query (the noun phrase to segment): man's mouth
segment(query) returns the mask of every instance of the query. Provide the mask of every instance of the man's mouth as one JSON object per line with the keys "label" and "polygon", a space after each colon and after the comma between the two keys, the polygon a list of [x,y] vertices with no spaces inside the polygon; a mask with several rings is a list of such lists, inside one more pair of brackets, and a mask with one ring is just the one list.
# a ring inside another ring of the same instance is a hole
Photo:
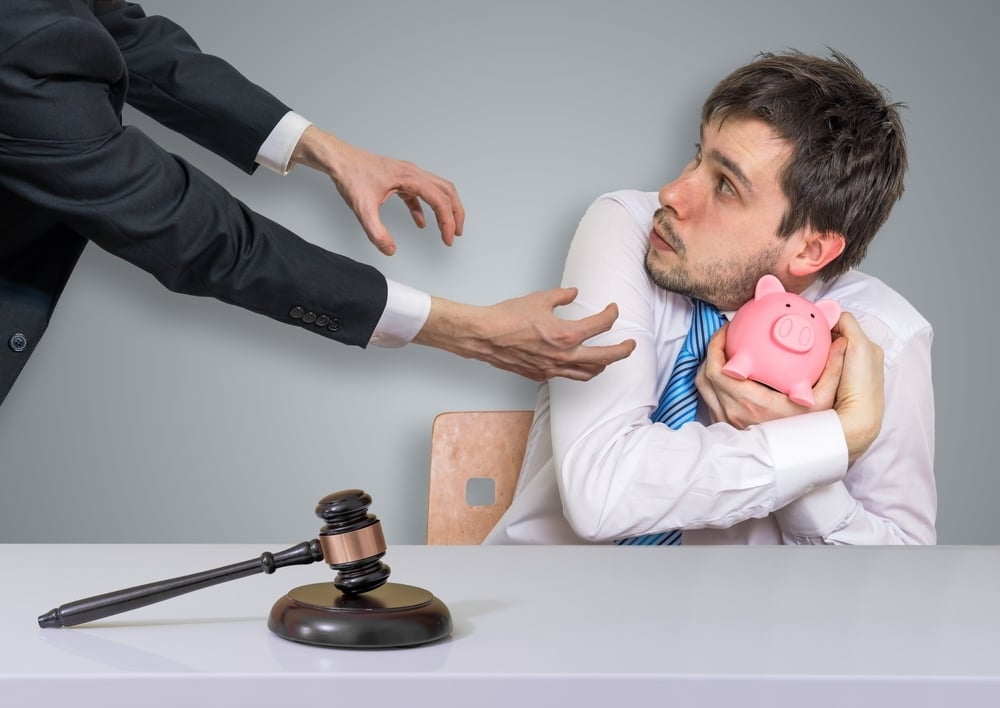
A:
{"label": "man's mouth", "polygon": [[678,244],[678,239],[669,226],[654,221],[650,234],[650,242],[652,247],[659,251],[678,252],[678,247],[674,244]]}

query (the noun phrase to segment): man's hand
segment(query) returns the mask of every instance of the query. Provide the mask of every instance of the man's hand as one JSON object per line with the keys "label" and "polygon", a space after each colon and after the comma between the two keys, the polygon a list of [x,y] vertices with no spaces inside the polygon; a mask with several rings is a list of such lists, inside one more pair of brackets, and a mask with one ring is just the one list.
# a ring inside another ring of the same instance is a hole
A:
{"label": "man's hand", "polygon": [[849,460],[853,461],[867,450],[880,432],[884,409],[884,352],[866,336],[854,316],[844,312],[833,329],[834,340],[830,355],[837,349],[843,350],[842,371],[839,381],[834,408],[838,414],[847,440]]}
{"label": "man's hand", "polygon": [[786,395],[751,380],[739,381],[721,372],[725,362],[725,326],[714,335],[708,346],[706,356],[696,378],[696,385],[713,422],[726,422],[741,429],[760,423],[812,411],[835,409],[843,426],[851,462],[865,452],[879,434],[884,406],[883,350],[866,337],[854,316],[845,311],[832,331],[834,337],[824,371],[813,389],[814,403],[810,408],[795,404]]}
{"label": "man's hand", "polygon": [[442,240],[448,246],[452,245],[455,236],[460,236],[464,225],[465,212],[454,184],[411,163],[373,154],[348,144],[311,125],[304,132],[293,152],[291,164],[303,164],[328,174],[343,199],[355,214],[371,242],[385,255],[392,255],[396,249],[395,241],[380,219],[379,208],[395,193],[406,205],[415,224],[422,229],[427,224],[420,200],[427,203],[434,212]]}
{"label": "man's hand", "polygon": [[712,422],[726,422],[741,430],[755,424],[812,411],[832,408],[839,380],[842,356],[828,358],[826,367],[819,381],[814,388],[814,405],[808,408],[793,402],[784,394],[752,380],[738,380],[723,373],[722,369],[726,362],[725,347],[727,324],[719,329],[710,341],[706,350],[706,356],[696,376],[696,386],[702,399],[708,408]]}
{"label": "man's hand", "polygon": [[606,366],[631,354],[635,346],[634,339],[604,346],[584,346],[584,341],[611,328],[618,315],[617,306],[612,304],[599,313],[577,320],[563,320],[554,316],[553,309],[571,302],[577,295],[576,288],[557,288],[507,300],[491,306],[481,307],[432,298],[431,312],[423,328],[413,341],[457,354],[464,357],[479,359],[501,369],[513,372],[532,380],[542,381],[555,377],[586,381],[602,372]]}

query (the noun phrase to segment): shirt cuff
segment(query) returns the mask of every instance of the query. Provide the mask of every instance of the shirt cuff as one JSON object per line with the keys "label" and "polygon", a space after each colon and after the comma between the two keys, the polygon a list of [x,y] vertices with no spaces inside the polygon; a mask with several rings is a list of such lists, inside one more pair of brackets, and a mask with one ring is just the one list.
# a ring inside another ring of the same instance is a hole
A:
{"label": "shirt cuff", "polygon": [[827,410],[761,423],[772,452],[775,472],[776,510],[817,488],[841,480],[846,472],[848,461],[848,450],[842,427],[835,411]]}
{"label": "shirt cuff", "polygon": [[304,132],[312,123],[303,117],[290,111],[279,121],[260,147],[255,162],[273,171],[283,175],[288,174],[291,168],[289,164],[294,149]]}
{"label": "shirt cuff", "polygon": [[401,347],[411,342],[423,327],[429,315],[431,306],[431,295],[397,282],[387,279],[387,299],[385,308],[368,343],[385,348]]}
{"label": "shirt cuff", "polygon": [[775,514],[784,533],[797,539],[818,538],[824,539],[844,525],[853,512],[854,507],[857,503],[843,482],[839,481],[819,488],[791,502]]}

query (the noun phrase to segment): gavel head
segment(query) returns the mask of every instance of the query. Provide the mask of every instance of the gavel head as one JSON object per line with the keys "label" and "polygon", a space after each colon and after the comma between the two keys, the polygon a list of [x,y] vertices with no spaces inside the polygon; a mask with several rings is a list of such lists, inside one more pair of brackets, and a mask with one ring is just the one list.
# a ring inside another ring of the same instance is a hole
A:
{"label": "gavel head", "polygon": [[354,489],[336,492],[321,499],[316,508],[316,515],[327,523],[320,530],[319,539],[325,562],[338,573],[334,581],[335,587],[345,594],[359,594],[371,591],[385,584],[391,569],[380,560],[387,550],[379,519],[367,512],[373,499],[363,491]]}

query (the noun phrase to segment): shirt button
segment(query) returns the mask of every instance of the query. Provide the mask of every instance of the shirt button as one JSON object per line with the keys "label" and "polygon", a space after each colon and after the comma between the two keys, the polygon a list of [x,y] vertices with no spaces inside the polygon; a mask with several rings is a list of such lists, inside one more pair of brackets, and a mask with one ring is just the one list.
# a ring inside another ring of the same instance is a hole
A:
{"label": "shirt button", "polygon": [[10,348],[15,352],[22,352],[27,348],[28,344],[27,337],[22,333],[17,332],[13,334],[9,339],[8,344]]}
{"label": "shirt button", "polygon": [[306,311],[300,306],[296,306],[289,312],[289,316],[294,319],[298,319],[302,318]]}
{"label": "shirt button", "polygon": [[337,317],[332,317],[328,326],[327,329],[332,332],[337,332],[341,330],[343,326],[343,323],[341,319]]}

